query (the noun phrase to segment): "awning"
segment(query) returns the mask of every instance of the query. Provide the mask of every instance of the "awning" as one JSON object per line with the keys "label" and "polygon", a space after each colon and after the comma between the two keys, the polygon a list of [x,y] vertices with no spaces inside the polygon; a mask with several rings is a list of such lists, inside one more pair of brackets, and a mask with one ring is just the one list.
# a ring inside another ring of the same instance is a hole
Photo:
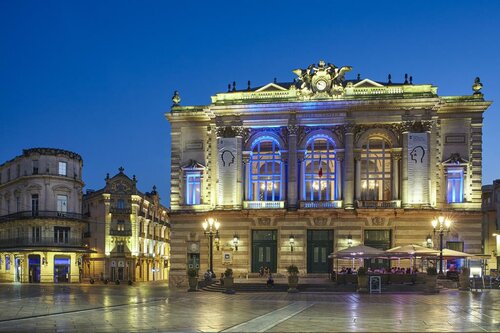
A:
{"label": "awning", "polygon": [[333,253],[328,256],[330,258],[375,258],[379,257],[384,256],[384,251],[379,249],[363,245],[359,245],[357,246],[349,247],[345,249],[337,251]]}

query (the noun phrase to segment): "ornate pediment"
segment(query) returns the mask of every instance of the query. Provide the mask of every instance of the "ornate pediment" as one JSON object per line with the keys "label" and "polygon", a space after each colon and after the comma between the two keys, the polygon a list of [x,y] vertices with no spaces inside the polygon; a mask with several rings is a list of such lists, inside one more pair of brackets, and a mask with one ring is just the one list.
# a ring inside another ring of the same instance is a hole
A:
{"label": "ornate pediment", "polygon": [[452,153],[449,158],[444,161],[443,160],[443,164],[449,164],[460,165],[467,164],[469,161],[461,157],[459,153]]}
{"label": "ornate pediment", "polygon": [[313,96],[318,98],[325,97],[339,96],[344,94],[344,89],[343,82],[345,73],[351,70],[352,66],[344,66],[339,68],[330,63],[326,64],[322,59],[318,64],[311,64],[305,69],[297,69],[292,72],[298,76],[298,80],[300,84],[300,92],[305,97],[309,97]]}

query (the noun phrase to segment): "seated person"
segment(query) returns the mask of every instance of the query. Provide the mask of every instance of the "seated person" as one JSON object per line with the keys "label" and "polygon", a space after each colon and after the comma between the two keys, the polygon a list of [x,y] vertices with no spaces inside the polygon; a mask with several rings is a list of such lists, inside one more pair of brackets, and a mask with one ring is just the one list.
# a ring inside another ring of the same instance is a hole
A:
{"label": "seated person", "polygon": [[268,278],[266,283],[267,287],[273,287],[274,285],[274,281],[271,273],[269,273]]}

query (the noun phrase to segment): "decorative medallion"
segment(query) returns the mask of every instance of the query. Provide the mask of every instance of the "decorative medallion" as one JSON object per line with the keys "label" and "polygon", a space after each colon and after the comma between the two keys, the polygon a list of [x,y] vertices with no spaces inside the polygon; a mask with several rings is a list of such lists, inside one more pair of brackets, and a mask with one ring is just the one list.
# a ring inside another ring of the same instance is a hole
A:
{"label": "decorative medallion", "polygon": [[385,218],[381,217],[373,217],[371,218],[372,222],[372,225],[375,226],[384,226],[385,224]]}
{"label": "decorative medallion", "polygon": [[351,66],[344,66],[339,68],[330,63],[327,64],[321,59],[318,65],[314,64],[309,65],[306,69],[297,69],[293,71],[298,77],[301,93],[306,96],[315,94],[318,97],[338,96],[343,94],[344,92],[343,82],[345,73],[353,69]]}
{"label": "decorative medallion", "polygon": [[325,226],[327,223],[328,218],[324,217],[315,217],[313,221],[316,226]]}
{"label": "decorative medallion", "polygon": [[261,217],[256,220],[258,220],[258,224],[261,225],[267,226],[271,225],[271,218],[267,217]]}

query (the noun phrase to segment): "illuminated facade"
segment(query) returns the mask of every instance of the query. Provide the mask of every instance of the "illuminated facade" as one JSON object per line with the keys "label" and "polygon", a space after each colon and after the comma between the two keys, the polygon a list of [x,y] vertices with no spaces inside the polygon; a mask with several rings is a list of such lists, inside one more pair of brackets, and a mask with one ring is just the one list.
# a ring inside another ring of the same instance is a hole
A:
{"label": "illuminated facade", "polygon": [[326,274],[331,269],[328,254],[347,246],[349,238],[355,246],[360,243],[384,249],[408,243],[425,244],[426,236],[432,232],[431,220],[439,214],[447,214],[453,221],[452,231],[445,237],[448,247],[473,253],[481,253],[481,211],[482,125],[483,113],[492,102],[484,101],[479,78],[473,83],[473,94],[465,96],[438,96],[436,87],[429,84],[415,84],[406,75],[404,83],[378,82],[368,79],[345,80],[344,76],[352,67],[339,67],[321,62],[293,72],[299,77],[291,83],[270,83],[261,87],[237,90],[234,84],[228,92],[212,95],[212,104],[204,106],[179,106],[180,96],[176,91],[171,111],[165,115],[172,127],[171,188],[172,260],[171,277],[180,279],[185,276],[186,264],[206,270],[208,263],[208,242],[200,224],[210,216],[220,222],[220,241],[214,252],[214,269],[218,274],[229,264],[237,276],[251,274],[266,266],[281,274],[292,263],[297,265],[302,274]]}
{"label": "illuminated facade", "polygon": [[137,188],[135,175],[131,179],[124,173],[124,169],[120,168],[118,174],[111,178],[107,174],[105,187],[97,191],[88,190],[83,199],[83,212],[89,222],[89,231],[87,241],[90,248],[96,252],[84,258],[84,275],[85,279],[118,281],[145,281],[168,280],[170,244],[170,227],[167,214],[167,209],[161,205],[159,196],[155,188],[151,192],[141,193]]}
{"label": "illuminated facade", "polygon": [[70,282],[80,282],[83,255],[89,252],[82,237],[87,228],[87,223],[82,217],[81,211],[82,199],[82,158],[77,154],[66,150],[49,148],[35,148],[23,150],[23,154],[0,165],[0,281],[7,282],[51,283]]}
{"label": "illuminated facade", "polygon": [[496,179],[492,185],[486,185],[482,187],[483,195],[483,227],[484,249],[484,253],[490,255],[493,260],[489,260],[487,268],[491,270],[493,269],[498,270],[499,266],[500,240],[500,179]]}

